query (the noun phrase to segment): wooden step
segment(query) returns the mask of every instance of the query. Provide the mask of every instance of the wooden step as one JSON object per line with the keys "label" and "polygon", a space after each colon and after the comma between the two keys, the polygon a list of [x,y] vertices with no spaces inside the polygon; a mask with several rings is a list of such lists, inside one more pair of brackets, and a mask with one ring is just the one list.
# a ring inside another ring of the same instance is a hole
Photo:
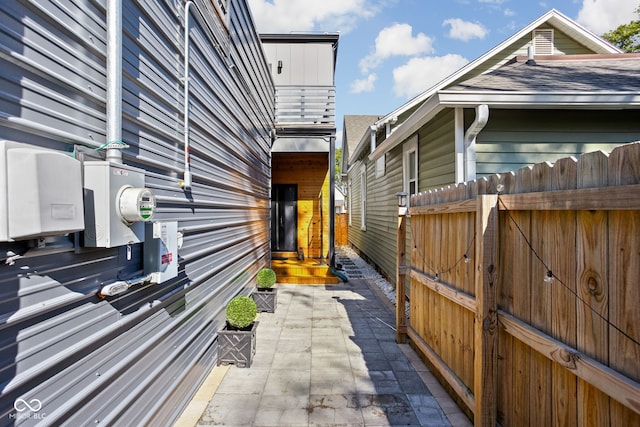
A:
{"label": "wooden step", "polygon": [[272,259],[275,260],[297,259],[299,253],[295,252],[272,252]]}
{"label": "wooden step", "polygon": [[309,284],[336,284],[340,282],[339,278],[332,274],[329,266],[316,259],[307,259],[303,261],[299,261],[296,259],[289,259],[285,260],[277,259],[272,259],[272,268],[276,273],[278,283]]}

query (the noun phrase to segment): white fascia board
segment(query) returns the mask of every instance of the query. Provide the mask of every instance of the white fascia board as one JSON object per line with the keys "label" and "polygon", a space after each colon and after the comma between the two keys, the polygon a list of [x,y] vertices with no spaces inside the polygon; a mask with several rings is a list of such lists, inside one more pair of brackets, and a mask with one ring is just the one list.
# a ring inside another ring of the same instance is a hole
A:
{"label": "white fascia board", "polygon": [[423,125],[429,121],[446,107],[440,103],[439,94],[435,94],[415,111],[412,115],[399,126],[395,128],[393,132],[385,139],[383,143],[378,146],[374,152],[369,155],[369,160],[374,161],[381,157],[386,153],[409,138],[420,129]]}
{"label": "white fascia board", "polygon": [[353,152],[354,153],[350,155],[350,162],[352,158],[353,160],[357,159],[365,148],[370,147],[370,140],[371,142],[370,136],[371,132],[370,127],[367,127]]}
{"label": "white fascia board", "polygon": [[488,60],[512,44],[524,37],[543,24],[548,22],[558,29],[571,34],[575,39],[580,41],[597,53],[623,53],[623,51],[609,43],[597,35],[576,23],[555,9],[552,9],[495,47],[471,62],[464,66],[422,93],[418,95],[397,109],[378,120],[375,124],[377,125],[384,122],[392,117],[396,117],[432,96],[439,90],[444,88],[451,84],[459,78]]}
{"label": "white fascia board", "polygon": [[480,104],[487,104],[491,107],[503,108],[507,107],[514,108],[545,108],[549,107],[560,108],[603,109],[620,109],[632,107],[640,107],[640,94],[636,92],[555,92],[548,93],[532,92],[503,92],[489,91],[485,92],[477,91],[466,91],[462,92],[456,91],[441,91],[438,95],[442,105],[448,107],[468,107]]}

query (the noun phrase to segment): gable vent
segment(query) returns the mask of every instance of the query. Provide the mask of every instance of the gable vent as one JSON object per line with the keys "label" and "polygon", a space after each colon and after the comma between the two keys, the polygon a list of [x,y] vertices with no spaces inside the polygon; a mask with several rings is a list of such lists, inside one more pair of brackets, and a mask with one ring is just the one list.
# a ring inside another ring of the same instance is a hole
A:
{"label": "gable vent", "polygon": [[534,53],[537,55],[554,55],[554,33],[552,29],[544,29],[542,30],[534,30],[533,35],[533,39]]}

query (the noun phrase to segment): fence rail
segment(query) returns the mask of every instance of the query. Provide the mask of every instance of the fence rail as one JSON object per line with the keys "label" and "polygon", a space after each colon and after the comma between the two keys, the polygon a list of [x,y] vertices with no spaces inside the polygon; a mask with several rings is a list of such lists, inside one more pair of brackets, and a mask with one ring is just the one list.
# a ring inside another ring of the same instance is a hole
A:
{"label": "fence rail", "polygon": [[609,155],[598,152],[560,160],[553,165],[543,163],[518,171],[424,193],[412,197],[409,211],[411,228],[409,277],[411,317],[407,324],[407,335],[473,415],[476,425],[640,425],[640,143],[619,147]]}

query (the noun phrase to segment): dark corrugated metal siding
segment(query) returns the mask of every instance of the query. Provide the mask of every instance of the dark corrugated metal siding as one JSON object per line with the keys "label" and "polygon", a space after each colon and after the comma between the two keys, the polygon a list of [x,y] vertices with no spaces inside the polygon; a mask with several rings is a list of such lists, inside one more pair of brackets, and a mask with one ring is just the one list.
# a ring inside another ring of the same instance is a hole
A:
{"label": "dark corrugated metal siding", "polygon": [[[139,286],[124,294],[104,300],[95,295],[103,283],[142,274],[142,244],[132,245],[131,259],[127,260],[127,248],[98,249],[80,248],[74,236],[52,239],[46,249],[31,249],[13,264],[0,267],[0,425],[45,423],[55,425],[123,424],[130,425],[171,425],[217,359],[217,332],[223,321],[224,305],[232,296],[253,286],[253,276],[269,259],[270,130],[272,126],[274,89],[245,0],[231,2],[228,32],[207,0],[196,1],[199,10],[205,11],[207,26],[192,7],[191,15],[190,128],[193,186],[188,192],[179,188],[183,167],[183,58],[184,2],[123,0],[123,140],[131,146],[124,151],[123,162],[146,170],[146,184],[159,200],[155,220],[176,220],[183,235],[178,277],[164,284]],[[75,144],[95,149],[106,142],[106,1],[31,2],[23,0],[0,6],[0,138],[70,152]],[[13,407],[16,398],[41,401],[41,411],[18,413]],[[3,260],[8,250],[25,251],[24,243],[0,243]]]}

